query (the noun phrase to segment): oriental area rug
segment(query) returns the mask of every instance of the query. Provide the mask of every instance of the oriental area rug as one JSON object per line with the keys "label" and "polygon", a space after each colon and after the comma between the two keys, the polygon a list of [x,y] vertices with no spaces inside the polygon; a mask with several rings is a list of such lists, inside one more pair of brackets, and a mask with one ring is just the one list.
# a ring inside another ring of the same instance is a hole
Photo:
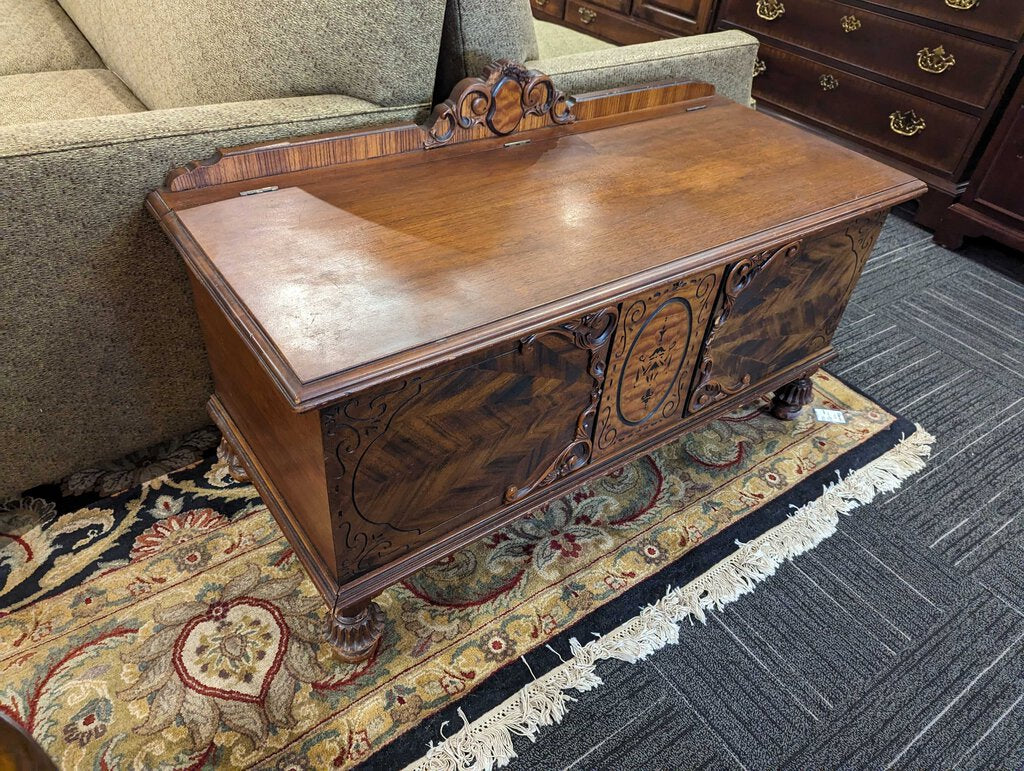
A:
{"label": "oriental area rug", "polygon": [[[570,708],[573,691],[601,687],[596,665],[603,659],[637,660],[684,635],[708,608],[723,606],[835,531],[839,518],[924,467],[932,437],[825,373],[816,375],[813,405],[843,412],[845,425],[818,421],[811,409],[789,424],[770,417],[765,400],[731,414],[533,513],[414,575],[377,598],[388,619],[382,644],[372,660],[354,665],[338,662],[324,640],[326,608],[252,486],[233,482],[211,448],[217,436],[198,435],[160,459],[85,472],[55,488],[40,488],[0,507],[0,710],[31,733],[61,769],[412,768],[450,769],[500,766],[513,756],[512,735],[538,736]],[[146,468],[160,476],[140,482]]]}

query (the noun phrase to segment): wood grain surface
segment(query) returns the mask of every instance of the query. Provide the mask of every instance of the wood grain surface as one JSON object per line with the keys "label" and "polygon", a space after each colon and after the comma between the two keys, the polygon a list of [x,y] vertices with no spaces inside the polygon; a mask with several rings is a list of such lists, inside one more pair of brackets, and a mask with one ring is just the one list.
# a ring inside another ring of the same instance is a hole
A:
{"label": "wood grain surface", "polygon": [[667,266],[674,272],[690,257],[695,266],[729,247],[821,225],[914,195],[915,183],[906,175],[785,124],[728,102],[707,109],[446,159],[443,165],[410,161],[398,166],[311,173],[306,182],[260,195],[233,198],[182,210],[177,215],[210,264],[239,299],[242,324],[262,331],[296,381],[294,397],[301,402],[305,386],[338,374],[330,389],[350,389],[366,367],[391,356],[459,336],[522,317],[521,330],[537,322],[536,310],[577,299],[580,305],[594,299],[594,288],[612,286],[627,291],[647,282],[645,274]]}

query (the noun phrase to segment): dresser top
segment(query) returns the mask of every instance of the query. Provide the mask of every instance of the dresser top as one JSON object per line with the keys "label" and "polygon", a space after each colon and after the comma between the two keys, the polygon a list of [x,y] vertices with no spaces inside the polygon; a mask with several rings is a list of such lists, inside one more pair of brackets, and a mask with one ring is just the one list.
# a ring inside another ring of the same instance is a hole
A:
{"label": "dresser top", "polygon": [[[599,114],[571,125],[540,125],[533,131],[350,163],[153,194],[149,204],[223,309],[296,407],[309,408],[388,377],[443,360],[622,297],[638,287],[704,265],[708,266],[919,195],[925,187],[912,177],[793,126],[718,97],[706,96],[630,113],[629,120]],[[249,196],[238,193],[264,187],[278,188]]]}

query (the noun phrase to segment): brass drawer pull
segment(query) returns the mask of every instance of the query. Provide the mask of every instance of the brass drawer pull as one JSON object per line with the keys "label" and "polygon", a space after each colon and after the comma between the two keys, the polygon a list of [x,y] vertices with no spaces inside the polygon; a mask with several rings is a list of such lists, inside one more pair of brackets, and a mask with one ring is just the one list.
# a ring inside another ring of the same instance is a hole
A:
{"label": "brass drawer pull", "polygon": [[596,19],[597,13],[589,8],[579,7],[578,13],[583,24],[590,24]]}
{"label": "brass drawer pull", "polygon": [[930,50],[926,47],[921,49],[917,54],[917,64],[920,69],[926,72],[939,74],[954,66],[956,60],[954,56],[946,53],[943,46],[940,45],[935,48]]}
{"label": "brass drawer pull", "polygon": [[780,0],[757,0],[756,7],[756,13],[759,18],[769,21],[772,21],[782,16],[785,12],[785,8],[783,4]]}
{"label": "brass drawer pull", "polygon": [[860,29],[862,25],[861,21],[854,15],[847,15],[842,17],[841,18],[841,24],[843,31],[848,33]]}
{"label": "brass drawer pull", "polygon": [[970,10],[978,6],[981,0],[945,0],[945,4],[950,7],[959,10]]}
{"label": "brass drawer pull", "polygon": [[767,68],[766,64],[763,60],[759,59],[755,59],[753,70],[753,77],[757,78],[756,77],[765,72]]}
{"label": "brass drawer pull", "polygon": [[535,6],[539,7],[537,8],[542,8],[547,4],[547,0],[533,0]]}
{"label": "brass drawer pull", "polygon": [[832,74],[824,74],[819,78],[819,83],[823,91],[830,91],[836,89],[840,83]]}
{"label": "brass drawer pull", "polygon": [[896,133],[903,136],[913,136],[926,128],[926,124],[924,120],[918,117],[912,109],[904,112],[898,111],[891,113],[889,117],[891,130]]}

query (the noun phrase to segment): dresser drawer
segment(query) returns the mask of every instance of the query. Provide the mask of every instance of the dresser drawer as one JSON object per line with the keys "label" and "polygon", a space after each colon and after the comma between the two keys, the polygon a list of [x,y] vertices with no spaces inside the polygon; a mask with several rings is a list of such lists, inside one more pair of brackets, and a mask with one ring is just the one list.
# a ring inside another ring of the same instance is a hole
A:
{"label": "dresser drawer", "polygon": [[539,12],[546,15],[561,20],[563,17],[565,9],[565,0],[531,0],[531,4],[535,12]]}
{"label": "dresser drawer", "polygon": [[665,29],[684,34],[694,34],[698,32],[698,18],[701,12],[702,1],[706,4],[707,0],[633,0],[632,15]]}
{"label": "dresser drawer", "polygon": [[808,49],[877,73],[980,108],[986,107],[993,96],[1011,56],[1011,52],[950,33],[896,19],[829,0],[727,0],[723,19],[754,33]]}
{"label": "dresser drawer", "polygon": [[763,44],[758,55],[765,69],[754,79],[754,96],[842,132],[846,133],[916,164],[946,173],[952,173],[960,163],[978,123],[975,117],[838,70]]}
{"label": "dresser drawer", "polygon": [[629,14],[630,0],[588,0],[591,4],[603,7],[609,10],[619,13]]}
{"label": "dresser drawer", "polygon": [[585,33],[613,41],[622,45],[648,42],[667,38],[668,34],[630,21],[626,17],[601,7],[572,0],[566,0],[565,22]]}
{"label": "dresser drawer", "polygon": [[1024,4],[1019,0],[863,0],[882,9],[892,9],[919,16],[923,18],[948,24],[964,29],[1015,42],[1024,37]]}

